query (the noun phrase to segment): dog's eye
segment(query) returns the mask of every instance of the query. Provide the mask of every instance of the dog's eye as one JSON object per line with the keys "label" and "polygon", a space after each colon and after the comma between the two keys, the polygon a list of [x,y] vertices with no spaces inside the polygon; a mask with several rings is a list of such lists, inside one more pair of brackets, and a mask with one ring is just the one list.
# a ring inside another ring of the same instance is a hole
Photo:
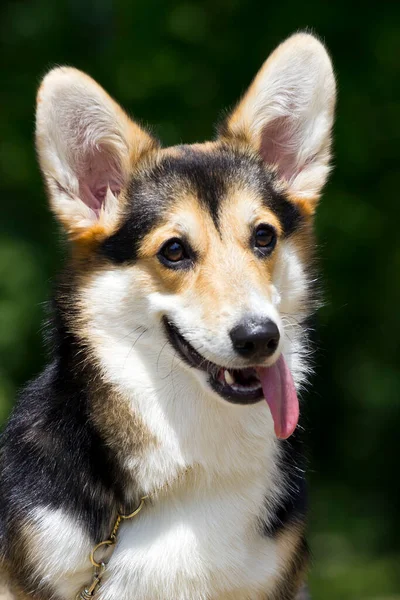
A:
{"label": "dog's eye", "polygon": [[274,248],[276,244],[277,238],[275,229],[271,225],[260,224],[256,229],[254,235],[254,244],[258,251],[264,256],[270,253]]}
{"label": "dog's eye", "polygon": [[172,268],[189,266],[190,261],[191,262],[188,250],[184,242],[176,238],[166,241],[161,248],[158,253],[158,257],[161,262],[166,266]]}
{"label": "dog's eye", "polygon": [[187,257],[183,244],[178,240],[171,240],[166,242],[162,248],[161,251],[162,256],[169,261],[174,263],[182,260]]}

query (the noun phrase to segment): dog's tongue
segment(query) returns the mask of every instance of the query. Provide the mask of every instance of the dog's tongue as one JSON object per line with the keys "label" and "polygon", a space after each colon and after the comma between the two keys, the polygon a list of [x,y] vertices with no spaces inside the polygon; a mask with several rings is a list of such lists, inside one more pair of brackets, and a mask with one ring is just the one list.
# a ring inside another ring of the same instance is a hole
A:
{"label": "dog's tongue", "polygon": [[299,403],[293,379],[289,369],[282,354],[277,362],[271,367],[258,367],[256,370],[261,383],[264,395],[270,409],[273,418],[275,433],[278,438],[285,439],[289,437],[293,432],[297,425],[299,417]]}

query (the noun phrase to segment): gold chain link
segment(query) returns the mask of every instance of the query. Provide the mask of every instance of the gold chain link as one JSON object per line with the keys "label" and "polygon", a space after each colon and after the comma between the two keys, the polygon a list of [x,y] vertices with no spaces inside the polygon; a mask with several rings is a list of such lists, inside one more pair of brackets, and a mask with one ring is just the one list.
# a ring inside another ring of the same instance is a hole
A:
{"label": "gold chain link", "polygon": [[149,496],[143,496],[140,500],[138,507],[130,514],[126,515],[122,513],[118,513],[113,529],[108,539],[97,544],[92,550],[90,554],[90,561],[93,567],[93,572],[92,579],[89,585],[85,586],[76,596],[76,600],[90,600],[94,598],[100,584],[107,565],[104,561],[98,562],[96,559],[96,552],[101,548],[111,547],[112,549],[111,555],[114,552],[118,534],[121,523],[124,520],[130,520],[139,514]]}

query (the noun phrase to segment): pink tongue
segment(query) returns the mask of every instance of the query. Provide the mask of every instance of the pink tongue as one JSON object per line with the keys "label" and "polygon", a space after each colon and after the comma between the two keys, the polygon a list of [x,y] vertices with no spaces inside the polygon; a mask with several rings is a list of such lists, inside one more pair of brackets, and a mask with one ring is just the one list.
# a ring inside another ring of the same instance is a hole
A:
{"label": "pink tongue", "polygon": [[273,418],[275,433],[278,438],[285,439],[289,437],[293,432],[297,425],[299,417],[299,404],[294,382],[292,376],[282,354],[277,362],[271,367],[260,367],[256,369],[258,375],[261,383],[264,395],[270,409]]}

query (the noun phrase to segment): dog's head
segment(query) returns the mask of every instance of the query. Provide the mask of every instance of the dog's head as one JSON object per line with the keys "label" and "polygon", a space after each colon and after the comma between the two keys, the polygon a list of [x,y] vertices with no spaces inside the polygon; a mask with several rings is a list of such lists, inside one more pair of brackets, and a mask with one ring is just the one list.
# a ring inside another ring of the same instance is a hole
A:
{"label": "dog's head", "polygon": [[70,237],[72,264],[75,270],[74,315],[76,333],[88,342],[101,363],[106,354],[114,354],[114,369],[124,369],[128,354],[134,352],[138,361],[175,359],[174,368],[188,370],[205,392],[233,403],[253,403],[267,395],[278,436],[288,437],[297,423],[297,399],[287,362],[298,381],[301,375],[302,323],[310,311],[310,265],[312,246],[312,220],[317,201],[329,171],[330,141],[335,95],[335,84],[330,60],[322,44],[309,34],[298,34],[285,41],[267,60],[238,106],[220,128],[216,142],[161,149],[157,141],[131,119],[90,77],[72,68],[57,68],[46,75],[38,94],[37,123],[37,148],[53,211]]}

